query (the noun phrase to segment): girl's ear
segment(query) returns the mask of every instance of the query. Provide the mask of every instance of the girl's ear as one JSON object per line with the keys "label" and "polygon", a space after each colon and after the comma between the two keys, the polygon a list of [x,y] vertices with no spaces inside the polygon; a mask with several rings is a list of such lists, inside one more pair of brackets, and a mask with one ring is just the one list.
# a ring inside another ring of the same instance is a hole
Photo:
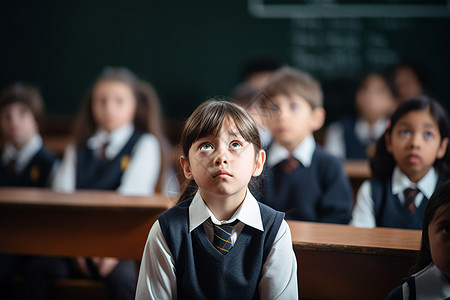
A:
{"label": "girl's ear", "polygon": [[440,159],[444,157],[446,153],[449,141],[449,139],[448,138],[444,138],[441,142],[441,143],[436,156],[437,159]]}
{"label": "girl's ear", "polygon": [[256,160],[254,171],[253,170],[252,176],[258,176],[262,173],[264,164],[266,159],[266,154],[264,150],[260,150],[258,156]]}
{"label": "girl's ear", "polygon": [[385,133],[384,136],[385,141],[386,149],[388,153],[392,153],[392,152],[391,135],[389,133]]}
{"label": "girl's ear", "polygon": [[181,156],[180,159],[180,163],[184,173],[186,179],[191,180],[193,180],[194,179],[192,174],[189,162],[184,156]]}

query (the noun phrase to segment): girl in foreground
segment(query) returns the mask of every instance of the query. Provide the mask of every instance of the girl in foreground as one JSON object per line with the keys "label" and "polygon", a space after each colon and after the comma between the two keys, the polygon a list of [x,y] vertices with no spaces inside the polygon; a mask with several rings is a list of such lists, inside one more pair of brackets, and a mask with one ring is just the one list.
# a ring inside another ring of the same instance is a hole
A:
{"label": "girl in foreground", "polygon": [[247,187],[252,176],[257,176],[261,174],[265,160],[265,153],[261,148],[258,130],[254,122],[242,108],[229,102],[212,100],[202,104],[188,119],[182,134],[181,141],[183,152],[180,161],[185,176],[189,181],[177,205],[160,216],[151,229],[143,255],[137,288],[136,299],[298,299],[296,260],[292,247],[290,229],[283,219],[284,215],[258,202],[249,191]]}

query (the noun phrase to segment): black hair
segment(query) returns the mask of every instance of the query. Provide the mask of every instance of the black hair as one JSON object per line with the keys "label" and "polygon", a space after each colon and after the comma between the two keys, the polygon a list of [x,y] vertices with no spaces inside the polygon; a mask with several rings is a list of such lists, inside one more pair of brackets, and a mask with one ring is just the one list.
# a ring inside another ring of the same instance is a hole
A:
{"label": "black hair", "polygon": [[415,273],[423,269],[429,265],[432,261],[430,249],[429,242],[428,228],[430,223],[433,219],[435,215],[437,210],[442,206],[450,204],[450,180],[449,180],[437,188],[429,200],[425,209],[422,226],[422,232],[421,247],[418,259],[416,265],[412,268],[412,273]]}
{"label": "black hair", "polygon": [[[431,115],[438,125],[441,138],[441,142],[444,138],[448,138],[449,124],[448,116],[444,108],[436,101],[426,96],[421,95],[403,102],[391,116],[389,125],[384,134],[377,141],[375,154],[370,161],[373,178],[383,180],[390,177],[396,164],[392,154],[387,151],[385,138],[386,134],[391,134],[392,129],[398,121],[398,120],[411,111],[428,109]],[[434,166],[441,177],[450,177],[450,159],[447,146],[445,154],[441,159],[437,159],[434,163]]]}

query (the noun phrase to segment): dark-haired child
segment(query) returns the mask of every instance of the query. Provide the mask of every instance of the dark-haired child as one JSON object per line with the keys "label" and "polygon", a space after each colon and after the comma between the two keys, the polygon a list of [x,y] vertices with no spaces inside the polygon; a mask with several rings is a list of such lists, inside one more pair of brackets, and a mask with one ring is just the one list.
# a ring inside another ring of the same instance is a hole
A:
{"label": "dark-haired child", "polygon": [[348,224],[351,218],[352,198],[351,187],[340,160],[324,151],[314,140],[313,132],[321,128],[326,114],[322,106],[322,93],[319,83],[313,78],[307,74],[288,67],[284,67],[274,73],[258,97],[260,102],[268,110],[266,123],[272,134],[273,141],[267,150],[267,167],[264,174],[264,196],[262,201],[275,209],[285,212],[288,219],[307,221]]}
{"label": "dark-haired child", "polygon": [[435,101],[425,96],[421,96],[402,103],[390,118],[390,125],[382,138],[378,141],[375,155],[371,161],[371,166],[373,178],[363,183],[358,192],[356,204],[353,211],[352,225],[360,227],[393,227],[400,228],[421,229],[424,212],[427,202],[436,188],[450,176],[450,164],[448,152],[448,131],[449,121],[446,111]]}
{"label": "dark-haired child", "polygon": [[185,176],[189,181],[177,205],[160,216],[151,229],[143,254],[137,289],[136,299],[298,299],[296,261],[293,250],[289,226],[283,219],[284,215],[257,201],[247,188],[252,176],[258,176],[262,171],[265,160],[265,153],[262,149],[257,127],[249,115],[239,106],[229,102],[209,101],[198,107],[187,121],[182,134],[181,141],[183,152],[180,162]]}
{"label": "dark-haired child", "polygon": [[44,147],[43,141],[39,133],[39,124],[43,116],[43,103],[39,91],[33,87],[17,83],[3,91],[0,97],[0,109],[1,135],[3,147],[0,151],[1,160],[0,165],[0,186],[17,186],[44,187],[49,185],[54,173],[55,162],[57,162],[57,157]]}
{"label": "dark-haired child", "polygon": [[386,300],[411,300],[422,299],[433,300],[450,299],[450,180],[438,187],[428,202],[424,212],[421,247],[418,261],[411,276],[405,279],[403,284],[394,289],[386,298]]}

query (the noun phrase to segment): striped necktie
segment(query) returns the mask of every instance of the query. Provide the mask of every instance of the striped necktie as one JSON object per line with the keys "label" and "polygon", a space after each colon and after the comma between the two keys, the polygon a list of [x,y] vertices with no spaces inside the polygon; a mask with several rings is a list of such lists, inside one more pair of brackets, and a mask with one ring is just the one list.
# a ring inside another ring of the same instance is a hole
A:
{"label": "striped necktie", "polygon": [[416,187],[415,189],[411,188],[406,188],[403,193],[404,193],[405,199],[405,207],[409,210],[411,214],[415,214],[416,212],[416,210],[415,199],[419,192],[419,191]]}
{"label": "striped necktie", "polygon": [[232,228],[233,228],[232,224],[219,225],[213,224],[214,230],[214,236],[213,243],[217,250],[223,254],[227,254],[232,247],[233,246],[231,240]]}

